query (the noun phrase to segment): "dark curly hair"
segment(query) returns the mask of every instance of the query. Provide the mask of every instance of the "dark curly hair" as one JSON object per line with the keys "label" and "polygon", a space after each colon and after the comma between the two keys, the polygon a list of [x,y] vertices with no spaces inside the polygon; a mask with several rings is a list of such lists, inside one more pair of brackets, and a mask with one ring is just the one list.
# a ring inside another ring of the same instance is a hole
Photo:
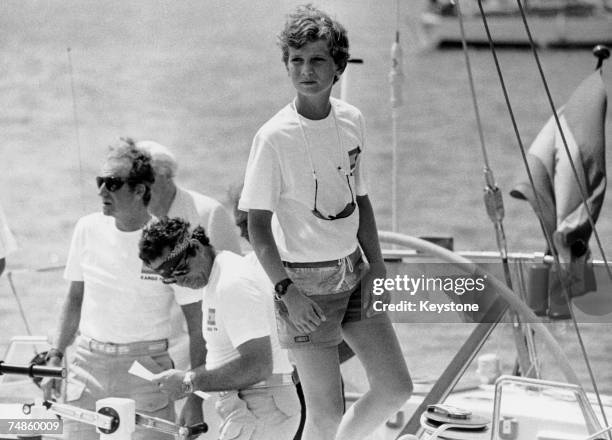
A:
{"label": "dark curly hair", "polygon": [[138,183],[145,185],[145,192],[143,199],[145,206],[150,202],[151,196],[151,186],[155,180],[151,156],[147,153],[136,148],[136,143],[131,137],[122,137],[116,144],[109,146],[109,152],[106,160],[125,160],[131,162],[131,168],[126,180],[129,187],[132,191]]}
{"label": "dark curly hair", "polygon": [[[342,69],[346,67],[349,56],[349,43],[346,30],[339,22],[333,19],[327,14],[311,4],[307,4],[298,7],[294,13],[289,15],[284,28],[277,37],[278,44],[282,51],[282,61],[286,66],[288,62],[289,52],[289,47],[298,49],[307,43],[314,42],[320,40],[326,40],[330,54],[337,66]],[[334,83],[338,80],[337,76],[334,80]]]}
{"label": "dark curly hair", "polygon": [[200,225],[198,225],[192,232],[191,237],[197,240],[204,246],[211,246],[210,241],[207,235],[206,234],[205,229]]}
{"label": "dark curly hair", "polygon": [[182,218],[171,218],[165,217],[152,223],[148,226],[144,228],[139,244],[139,257],[148,265],[154,260],[160,257],[166,249],[172,249],[181,241],[188,237],[196,239],[204,246],[210,246],[210,241],[202,226],[198,226],[192,231],[190,231],[190,223]]}

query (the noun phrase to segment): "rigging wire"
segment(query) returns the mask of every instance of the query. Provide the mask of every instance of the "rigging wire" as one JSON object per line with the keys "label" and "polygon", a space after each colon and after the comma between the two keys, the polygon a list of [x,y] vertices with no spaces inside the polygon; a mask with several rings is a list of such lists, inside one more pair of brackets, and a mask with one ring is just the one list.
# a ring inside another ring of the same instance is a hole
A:
{"label": "rigging wire", "polygon": [[[76,142],[78,152],[79,174],[79,183],[81,208],[84,212],[83,176],[81,150],[80,135],[76,98],[73,65],[71,55],[71,48],[67,47],[67,56],[71,89],[71,93]],[[19,309],[19,313],[26,329],[28,336],[32,336],[32,331],[16,287],[13,278],[14,271],[7,272],[7,277],[11,291],[13,294]],[[34,272],[39,272],[52,271],[63,268],[65,266],[52,266],[39,269],[33,269]],[[36,349],[34,346],[34,354],[36,355]],[[32,269],[27,269],[24,271],[32,271]]]}
{"label": "rigging wire", "polygon": [[[521,0],[517,0],[523,22],[538,69],[554,118],[566,153],[579,190],[582,198],[582,204],[587,214],[598,247],[604,262],[608,276],[612,281],[612,273],[605,254],[595,226],[595,221],[588,205],[586,191],[581,183],[576,166],[572,158],[558,114],[550,92],[544,71],[540,62],[540,58],[534,44],[527,18]],[[587,354],[585,345],[573,310],[571,306],[570,295],[567,287],[563,292],[565,300],[568,305],[574,327],[583,355],[584,359],[603,418],[605,424],[608,425],[608,420],[603,405],[591,363]],[[608,431],[608,437],[612,440],[612,434]],[[557,273],[561,274],[560,269]]]}
{"label": "rigging wire", "polygon": [[7,277],[9,284],[11,290],[15,298],[16,302],[18,306],[19,312],[27,332],[28,336],[32,336],[33,334],[30,327],[29,322],[26,317],[25,311],[22,304],[15,286],[12,276],[12,271],[7,272]]}
{"label": "rigging wire", "polygon": [[77,108],[73,66],[70,46],[67,49],[67,55],[69,70],[71,89],[72,104],[76,143],[78,156],[79,172],[79,183],[81,208],[84,213],[85,211],[84,201],[85,199],[83,185],[83,175],[81,149],[79,124]]}
{"label": "rigging wire", "polygon": [[[75,88],[73,65],[71,55],[71,48],[67,47],[67,56],[69,71],[74,124],[77,148],[78,152],[79,172],[79,183],[81,207],[84,212],[83,178],[80,137]],[[9,285],[18,306],[19,313],[26,329],[28,335],[32,337],[32,331],[13,279],[13,270],[6,273]],[[51,270],[55,270],[59,267],[49,267],[46,268],[35,270],[37,272],[41,272]],[[36,356],[36,348],[34,348],[34,353]]]}
{"label": "rigging wire", "polygon": [[[508,257],[507,242],[503,224],[504,210],[502,193],[495,181],[494,175],[489,163],[488,154],[484,137],[478,102],[476,93],[464,26],[464,22],[459,0],[454,0],[459,21],[462,45],[470,88],[471,96],[475,114],[476,122],[484,164],[483,170],[485,179],[484,198],[487,213],[494,226],[497,244],[501,259],[506,283],[509,288],[513,290],[513,286]],[[528,375],[532,370],[538,378],[539,374],[536,360],[535,345],[530,327],[526,323],[524,331],[516,313],[513,313],[513,332],[516,340],[519,362],[524,375]],[[527,354],[524,347],[526,341]]]}
{"label": "rigging wire", "polygon": [[391,87],[391,94],[390,98],[391,106],[392,128],[392,184],[391,188],[392,228],[393,233],[398,231],[397,198],[398,176],[398,119],[399,117],[398,108],[403,105],[402,90],[402,85],[404,77],[402,70],[403,58],[403,53],[400,44],[400,27],[399,17],[400,11],[399,0],[396,0],[396,24],[395,39],[391,49],[391,58],[392,62],[391,69],[389,73],[389,83]]}
{"label": "rigging wire", "polygon": [[521,0],[517,0],[523,22],[537,66],[546,94],[549,103],[566,153],[579,191],[582,199],[582,203],[586,213],[603,260],[610,280],[612,281],[612,272],[609,265],[598,233],[595,224],[592,214],[587,202],[587,196],[586,191],[580,180],[576,167],[568,146],[564,131],[561,126],[558,114],[542,67],[540,61],[532,36],[530,28],[527,21],[525,12],[522,5]]}
{"label": "rigging wire", "polygon": [[[10,271],[6,274],[12,294],[13,293],[16,303],[18,307],[21,318],[26,330],[28,336],[32,337],[33,335],[29,322],[26,316],[25,310],[22,303],[15,285],[13,278],[13,273],[14,272]],[[34,358],[36,358],[38,354],[36,346],[33,345],[32,348]]]}
{"label": "rigging wire", "polygon": [[397,37],[399,38],[400,18],[400,0],[396,0],[396,12],[395,16],[396,20],[396,27]]}
{"label": "rigging wire", "polygon": [[[482,4],[482,0],[478,0],[478,4],[492,55],[495,63],[496,69],[514,130],[530,185],[534,191],[534,197],[536,205],[536,215],[544,233],[549,248],[553,256],[555,266],[559,269],[557,271],[561,283],[564,296],[569,307],[569,312],[577,334],[580,347],[587,366],[591,382],[593,386],[605,424],[608,425],[601,398],[579,329],[576,320],[574,312],[571,306],[570,297],[566,283],[561,277],[561,266],[558,253],[553,244],[552,238],[543,223],[543,211],[542,206],[527,159],[525,150],[510,101],[508,93],[486,17]],[[523,17],[524,24],[528,27],[523,8],[522,9],[521,0],[517,0]],[[531,33],[528,34],[531,46],[535,50],[535,45],[531,37]],[[556,110],[552,112],[556,115]]]}
{"label": "rigging wire", "polygon": [[[550,105],[551,105],[553,116],[559,132],[578,187],[581,195],[583,206],[586,212],[609,277],[612,281],[612,274],[599,237],[596,229],[594,220],[587,202],[586,192],[580,181],[576,167],[570,152],[564,132],[561,126],[559,118],[548,85],[547,81],[540,62],[523,6],[521,0],[517,0],[523,22],[538,69]],[[605,425],[609,425],[601,397],[581,333],[573,310],[571,306],[571,299],[568,285],[563,290],[564,297],[569,309],[571,318],[590,378]],[[558,274],[561,278],[561,269],[557,252],[555,259],[556,264],[559,269]],[[608,437],[612,440],[612,433],[608,432]],[[536,187],[532,186],[535,194]]]}

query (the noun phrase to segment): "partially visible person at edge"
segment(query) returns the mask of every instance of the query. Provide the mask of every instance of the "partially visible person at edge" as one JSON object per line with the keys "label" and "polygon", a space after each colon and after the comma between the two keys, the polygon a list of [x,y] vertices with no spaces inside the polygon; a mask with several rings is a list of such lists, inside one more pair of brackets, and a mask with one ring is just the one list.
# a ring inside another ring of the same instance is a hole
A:
{"label": "partially visible person at edge", "polygon": [[151,200],[148,206],[149,212],[157,218],[168,217],[179,217],[188,221],[193,227],[200,225],[205,229],[213,247],[218,251],[225,250],[240,254],[240,247],[238,237],[228,212],[217,200],[195,191],[186,189],[179,185],[175,181],[178,169],[178,163],[174,154],[165,146],[153,141],[137,141],[135,147],[146,152],[152,157],[152,164],[155,175],[155,181],[151,188]]}
{"label": "partially visible person at edge", "polygon": [[[95,411],[95,401],[107,397],[123,397],[135,400],[136,410],[140,413],[175,421],[174,403],[156,385],[127,372],[135,360],[154,373],[172,368],[173,362],[168,353],[171,303],[177,301],[184,313],[189,331],[191,363],[197,366],[204,362],[202,330],[201,292],[175,287],[162,283],[160,277],[143,264],[138,255],[138,245],[143,227],[152,219],[147,209],[154,177],[150,156],[136,149],[134,142],[129,138],[112,145],[96,181],[103,211],[88,215],[79,220],[74,231],[64,276],[71,284],[62,308],[54,347],[48,351],[47,363],[52,366],[60,366],[66,350],[73,342],[75,346],[68,357],[68,375],[61,393],[61,400],[68,404]],[[64,435],[68,440],[98,438],[94,426],[67,420],[64,424]],[[194,396],[186,402],[178,423],[190,425],[203,421],[201,399]],[[166,434],[137,428],[132,439],[172,439]],[[60,380],[50,380],[43,384],[46,399],[59,397]]]}
{"label": "partially visible person at edge", "polygon": [[298,426],[300,415],[299,403],[291,375],[292,368],[285,350],[281,350],[274,328],[274,313],[272,305],[255,277],[251,264],[243,257],[227,251],[215,252],[201,225],[190,231],[189,223],[179,218],[165,218],[152,224],[144,230],[140,244],[140,255],[144,262],[169,282],[195,289],[204,287],[203,308],[205,319],[203,329],[208,348],[206,364],[188,371],[170,369],[154,376],[152,380],[171,396],[181,397],[196,391],[221,391],[216,407],[222,420],[219,439],[280,440],[292,440]]}
{"label": "partially visible person at edge", "polygon": [[[289,350],[297,366],[306,401],[307,413],[303,436],[305,440],[349,440],[365,438],[408,400],[412,390],[412,383],[395,333],[386,313],[374,313],[372,306],[372,279],[385,278],[386,270],[381,254],[373,210],[367,194],[363,158],[366,148],[364,119],[358,109],[340,100],[330,97],[333,85],[344,71],[349,56],[346,32],[338,22],[322,11],[308,5],[299,7],[288,19],[279,37],[283,61],[296,92],[296,98],[262,126],[255,136],[249,158],[239,209],[248,211],[249,237],[259,260],[275,287],[277,322],[281,345]],[[343,405],[337,345],[344,339],[359,358],[368,376],[370,389],[343,414]]]}
{"label": "partially visible person at edge", "polygon": [[15,240],[10,230],[7,222],[5,216],[4,212],[0,204],[0,275],[2,275],[5,269],[6,265],[6,257],[11,253],[17,248]]}
{"label": "partially visible person at edge", "polygon": [[[250,248],[250,242],[248,232],[248,213],[239,209],[238,206],[243,186],[242,182],[231,187],[228,192],[229,199],[233,208],[233,213],[236,225],[240,232],[240,237],[244,239]],[[265,291],[269,293],[269,300],[272,304],[274,288],[252,249],[250,249],[245,253],[245,258],[254,269],[257,277],[262,286],[265,286]],[[294,380],[301,407],[301,415],[299,428],[293,440],[301,440],[306,417],[306,405],[302,388],[297,370],[293,369]],[[339,356],[339,362],[342,363],[354,356],[354,352],[350,348],[346,342],[342,341],[338,346]],[[346,407],[346,400],[344,397],[344,383],[342,380],[343,409],[343,413]]]}
{"label": "partially visible person at edge", "polygon": [[[213,246],[218,251],[225,250],[240,253],[239,239],[228,212],[217,200],[195,191],[186,189],[175,182],[179,166],[175,156],[168,147],[150,140],[136,141],[136,148],[151,155],[155,181],[151,187],[151,198],[148,208],[149,212],[157,218],[170,217],[179,217],[184,219],[194,226],[200,225],[205,228]],[[190,366],[186,348],[188,344],[188,338],[184,327],[182,315],[176,306],[172,310],[172,327],[170,339],[171,344],[170,352],[177,368],[187,370]]]}

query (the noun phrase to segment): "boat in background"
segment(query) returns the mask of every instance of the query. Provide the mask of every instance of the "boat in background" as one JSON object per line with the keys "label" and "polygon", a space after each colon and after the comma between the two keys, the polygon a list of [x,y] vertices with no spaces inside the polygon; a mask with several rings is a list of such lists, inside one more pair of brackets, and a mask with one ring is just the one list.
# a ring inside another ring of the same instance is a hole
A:
{"label": "boat in background", "polygon": [[[605,0],[523,0],[523,8],[536,45],[545,48],[581,48],[612,43],[612,1]],[[460,46],[462,41],[458,17],[459,11],[456,4],[448,0],[430,0],[425,11],[421,14],[420,21],[421,33],[426,39],[429,46],[442,48]],[[483,0],[482,4],[492,36],[497,46],[524,47],[529,45],[529,40],[524,28],[521,12],[515,0]],[[486,32],[477,1],[461,2],[460,9],[463,16],[467,44],[476,46],[489,44]]]}
{"label": "boat in background", "polygon": [[[426,288],[414,295],[395,295],[396,310],[387,309],[395,323],[471,323],[475,327],[436,381],[416,380],[414,394],[398,412],[370,436],[367,440],[438,440],[590,440],[608,438],[602,431],[612,418],[612,396],[587,393],[581,386],[559,342],[554,339],[544,324],[553,319],[565,319],[572,309],[579,322],[612,323],[612,303],[609,296],[612,289],[612,277],[605,271],[611,262],[596,261],[592,263],[596,288],[567,302],[559,289],[552,289],[554,259],[543,254],[491,252],[452,253],[452,238],[438,237],[426,241],[394,232],[380,232],[389,280],[410,278],[450,280],[452,286],[460,287],[454,280],[488,277],[486,294],[478,294],[473,301],[468,294],[449,288]],[[0,376],[0,418],[29,418],[24,412],[24,404],[38,406],[38,418],[56,417],[43,411],[40,391],[30,378]],[[475,358],[498,323],[511,322],[516,352],[516,370],[511,377],[495,361],[494,353],[485,358]],[[28,364],[32,356],[50,347],[46,336],[14,338],[2,360],[22,365]],[[352,404],[367,388],[367,379],[351,360],[342,366],[347,392],[347,403]],[[389,77],[392,88],[392,104],[394,109],[401,104],[401,54],[398,31],[392,50],[393,69]],[[554,367],[561,369],[565,382],[555,382],[545,379],[538,356],[542,345],[554,356]],[[209,431],[197,438],[201,440],[216,439],[219,421],[214,408],[215,396],[204,401],[204,412]],[[408,304],[411,300],[451,307],[445,314],[429,309],[413,314]],[[458,384],[472,362],[477,360],[480,384]],[[440,17],[447,17],[458,30],[458,15],[442,11],[441,2],[432,2],[440,7]],[[514,13],[514,33],[519,34],[520,15]],[[429,409],[432,404],[449,413],[441,415]],[[510,3],[488,0],[485,7]],[[440,348],[431,344],[423,358]],[[609,20],[607,38],[596,42],[610,41],[611,28]],[[98,419],[83,419],[83,423],[98,424]],[[479,15],[473,13],[470,19],[474,26]],[[493,29],[495,41],[505,44]],[[394,203],[398,192],[394,185],[392,189]],[[591,31],[584,20],[582,32]],[[361,378],[366,386],[360,388],[356,382]],[[467,313],[455,313],[455,305]],[[85,414],[74,408],[74,415],[80,416]],[[41,277],[49,271],[40,271],[35,274]],[[0,431],[0,440],[17,438],[5,437]],[[123,440],[130,436],[114,436]],[[532,12],[535,2],[529,2]],[[394,110],[394,122],[398,115]]]}

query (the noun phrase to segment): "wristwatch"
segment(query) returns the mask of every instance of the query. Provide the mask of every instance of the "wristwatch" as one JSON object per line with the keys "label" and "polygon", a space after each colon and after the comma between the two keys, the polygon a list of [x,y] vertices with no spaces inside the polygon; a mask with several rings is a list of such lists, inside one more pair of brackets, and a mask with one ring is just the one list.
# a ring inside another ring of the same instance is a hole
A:
{"label": "wristwatch", "polygon": [[282,280],[275,284],[274,288],[275,292],[275,299],[279,302],[286,293],[288,288],[293,282],[290,278],[286,278]]}
{"label": "wristwatch", "polygon": [[181,391],[185,394],[189,394],[194,392],[194,382],[193,382],[196,375],[194,371],[188,371],[184,376],[182,383]]}
{"label": "wristwatch", "polygon": [[61,362],[62,361],[64,356],[63,352],[58,349],[54,347],[49,349],[46,355],[45,360],[47,363],[52,358],[57,357],[60,361]]}

